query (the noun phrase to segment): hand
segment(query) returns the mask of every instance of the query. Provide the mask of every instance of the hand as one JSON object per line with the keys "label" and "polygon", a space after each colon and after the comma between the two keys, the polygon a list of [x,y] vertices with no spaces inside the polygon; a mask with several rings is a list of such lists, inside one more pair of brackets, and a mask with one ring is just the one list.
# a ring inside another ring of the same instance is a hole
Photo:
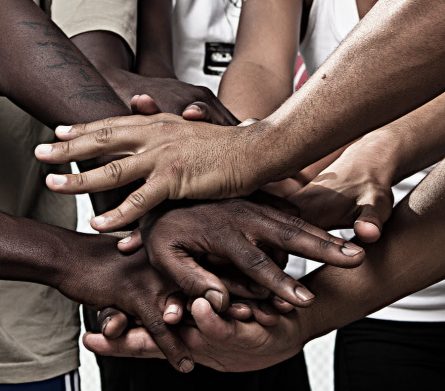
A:
{"label": "hand", "polygon": [[[218,278],[220,274],[217,267],[232,265],[249,278],[244,282],[236,273],[225,281],[239,281],[238,284],[231,284],[231,292],[243,297],[252,298],[243,292],[236,290],[236,285],[249,287],[252,281],[269,290],[285,301],[295,306],[308,306],[315,296],[298,282],[283,272],[287,259],[287,253],[303,256],[314,260],[341,267],[357,267],[365,256],[361,248],[342,239],[336,238],[298,218],[280,211],[270,206],[241,199],[234,199],[211,203],[174,205],[167,210],[160,208],[142,219],[141,226],[143,242],[152,265],[163,274],[174,280],[188,297],[205,297],[210,301],[217,312],[223,311],[228,307],[229,294],[224,283]],[[269,249],[277,250],[285,253],[285,261],[281,265],[276,263],[277,257],[268,257]]]}
{"label": "hand", "polygon": [[[60,127],[55,131],[60,138],[67,141],[50,145],[41,145],[36,148],[37,158],[48,163],[62,163],[72,161],[80,161],[106,155],[132,155],[125,158],[114,161],[103,167],[77,175],[56,176],[48,175],[47,184],[53,191],[64,193],[88,193],[114,189],[140,179],[144,180],[144,184],[127,198],[119,207],[95,218],[92,222],[92,226],[99,231],[115,230],[139,218],[164,200],[187,198],[195,199],[226,198],[250,194],[260,186],[259,180],[268,180],[256,172],[260,162],[252,162],[246,148],[250,146],[253,132],[252,127],[256,127],[259,123],[246,127],[223,127],[197,122],[189,122],[172,115],[162,114],[149,117],[138,116],[122,117],[100,121],[86,125],[78,125],[71,127]],[[264,166],[270,166],[264,161]]]}
{"label": "hand", "polygon": [[75,301],[99,309],[114,307],[139,319],[150,334],[157,345],[175,368],[183,372],[188,372],[193,369],[193,361],[190,353],[177,334],[167,326],[163,317],[164,310],[168,318],[169,307],[181,308],[177,296],[180,290],[176,285],[161,277],[157,271],[150,266],[144,251],[139,251],[131,255],[123,255],[116,251],[116,239],[97,235],[88,236],[84,235],[80,241],[67,244],[70,255],[76,254],[79,262],[65,262],[60,266],[61,271],[53,286],[66,296]]}
{"label": "hand", "polygon": [[187,120],[203,121],[219,125],[237,125],[239,122],[208,88],[200,86],[196,86],[171,78],[152,78],[143,76],[120,69],[113,69],[105,74],[108,81],[124,102],[131,102],[131,107],[134,113],[149,115],[155,114],[160,112],[176,114],[182,116]]}
{"label": "hand", "polygon": [[[299,334],[299,324],[295,311],[279,316],[278,321],[274,326],[265,327],[255,321],[245,322],[222,318],[213,311],[211,305],[203,298],[194,301],[192,308],[192,313],[196,326],[182,326],[180,332],[183,339],[191,351],[196,362],[220,371],[231,372],[237,372],[258,370],[274,365],[291,357],[299,352],[303,346],[303,336]],[[88,333],[83,337],[84,345],[90,350],[100,355],[146,358],[165,358],[148,333],[142,328],[137,328],[129,331],[126,335],[113,340],[109,340],[101,334],[92,334]]]}
{"label": "hand", "polygon": [[385,167],[382,167],[381,154],[370,144],[361,145],[360,141],[347,148],[339,158],[302,189],[299,183],[294,182],[294,190],[291,189],[291,179],[287,180],[286,194],[281,194],[300,209],[301,217],[311,222],[315,222],[325,229],[344,228],[353,228],[357,237],[364,242],[375,242],[380,238],[384,223],[389,219],[393,209],[392,178],[390,174],[391,161],[385,161]]}

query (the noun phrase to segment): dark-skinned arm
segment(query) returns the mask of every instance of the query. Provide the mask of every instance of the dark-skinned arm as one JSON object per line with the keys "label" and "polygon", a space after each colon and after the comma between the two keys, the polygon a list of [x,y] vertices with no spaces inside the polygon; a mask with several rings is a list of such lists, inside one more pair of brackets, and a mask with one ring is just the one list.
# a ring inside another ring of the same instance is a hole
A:
{"label": "dark-skinned arm", "polygon": [[[324,265],[301,280],[316,293],[317,299],[311,307],[298,309],[280,317],[280,321],[272,327],[263,328],[254,322],[245,324],[218,316],[202,298],[192,304],[192,312],[198,327],[182,329],[182,335],[192,352],[197,362],[221,371],[244,371],[260,369],[276,364],[296,354],[308,341],[365,316],[401,298],[441,280],[445,275],[445,259],[443,251],[445,236],[445,161],[443,161],[395,210],[380,241],[366,246],[366,261],[356,269],[341,269]],[[163,358],[161,354],[147,333],[142,329],[136,329],[111,342],[101,335],[86,335],[83,343],[98,354],[150,358]]]}

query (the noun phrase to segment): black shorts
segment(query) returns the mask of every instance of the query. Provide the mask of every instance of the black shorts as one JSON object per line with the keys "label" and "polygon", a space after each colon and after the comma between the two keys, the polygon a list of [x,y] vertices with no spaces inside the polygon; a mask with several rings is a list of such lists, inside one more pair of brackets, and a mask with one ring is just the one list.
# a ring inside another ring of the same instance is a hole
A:
{"label": "black shorts", "polygon": [[363,319],[338,330],[335,351],[335,391],[424,391],[445,390],[445,323],[439,322],[405,322],[370,319]]}

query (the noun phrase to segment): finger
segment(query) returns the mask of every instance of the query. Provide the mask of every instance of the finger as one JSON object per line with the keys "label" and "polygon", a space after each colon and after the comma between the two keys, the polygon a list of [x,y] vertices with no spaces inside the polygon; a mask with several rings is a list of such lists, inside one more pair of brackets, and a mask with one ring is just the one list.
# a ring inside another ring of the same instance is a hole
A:
{"label": "finger", "polygon": [[177,370],[183,373],[187,373],[193,370],[194,366],[194,362],[191,354],[179,336],[169,328],[160,314],[154,312],[152,305],[145,300],[139,299],[135,303],[138,310],[137,312],[144,326],[172,366]]}
{"label": "finger", "polygon": [[271,302],[275,309],[276,308],[281,314],[285,314],[288,313],[294,309],[294,306],[286,301],[277,296],[274,296]]}
{"label": "finger", "polygon": [[242,127],[246,127],[251,125],[260,121],[259,119],[255,118],[249,118],[238,124],[238,126]]}
{"label": "finger", "polygon": [[338,238],[330,234],[326,231],[309,223],[297,216],[287,213],[285,213],[280,210],[273,208],[267,207],[261,209],[261,212],[270,218],[277,221],[304,231],[325,240],[335,243],[339,245],[342,245],[347,241],[341,238]]}
{"label": "finger", "polygon": [[281,222],[279,219],[270,221],[266,224],[262,223],[258,219],[255,233],[260,241],[268,244],[295,255],[305,257],[317,261],[340,267],[355,267],[359,265],[363,262],[365,254],[363,249],[355,244],[335,237],[320,229],[311,225],[303,220],[295,217],[286,216],[286,223]]}
{"label": "finger", "polygon": [[354,231],[359,239],[366,243],[372,243],[377,241],[380,237],[384,223],[388,220],[392,212],[393,206],[393,198],[391,190],[388,192],[380,192],[374,195],[372,200],[363,205],[360,206],[359,215],[354,224]]}
{"label": "finger", "polygon": [[313,301],[314,295],[300,283],[282,271],[279,266],[274,263],[271,258],[260,249],[252,244],[241,236],[234,236],[231,241],[231,246],[226,246],[218,251],[224,251],[227,258],[231,259],[238,268],[258,284],[265,287],[279,296],[288,301],[296,306],[307,306]]}
{"label": "finger", "polygon": [[182,115],[185,120],[194,121],[208,121],[209,119],[209,114],[210,110],[209,109],[208,104],[207,104],[203,102],[194,102],[194,103],[186,107],[182,114]]}
{"label": "finger", "polygon": [[77,194],[101,192],[125,186],[135,181],[144,177],[152,168],[145,165],[141,166],[138,156],[131,156],[121,159],[112,161],[101,167],[88,171],[77,174],[67,174],[63,175],[49,174],[46,178],[46,184],[52,191],[64,194]]}
{"label": "finger", "polygon": [[205,297],[212,305],[216,312],[224,311],[229,307],[230,298],[228,290],[218,277],[201,267],[196,261],[183,251],[178,250],[169,252],[161,251],[154,252],[150,250],[150,256],[151,264],[162,273],[170,277],[182,290],[186,295],[193,298],[198,297]]}
{"label": "finger", "polygon": [[142,186],[137,190],[132,193],[125,199],[123,203],[116,208],[106,213],[96,217],[91,220],[91,226],[95,229],[100,232],[114,231],[131,223],[137,220],[163,201],[167,199],[169,195],[168,180],[166,177],[152,177]]}
{"label": "finger", "polygon": [[279,312],[266,302],[259,302],[258,304],[254,304],[252,307],[253,314],[256,321],[263,326],[267,327],[271,327],[279,324],[280,316]]}
{"label": "finger", "polygon": [[228,309],[225,314],[230,317],[236,320],[242,321],[246,321],[250,320],[253,316],[253,312],[249,305],[241,303],[232,303]]}
{"label": "finger", "polygon": [[130,102],[130,106],[132,113],[137,114],[137,103],[139,99],[140,95],[135,95],[131,98]]}
{"label": "finger", "polygon": [[99,157],[116,155],[120,156],[127,155],[133,155],[140,143],[140,127],[134,126],[123,126],[121,127],[108,127],[100,129],[94,132],[84,134],[72,139],[51,144],[41,144],[36,147],[35,152],[35,156],[40,160],[52,164],[57,164],[68,163],[72,161],[83,161]]}
{"label": "finger", "polygon": [[270,295],[270,291],[266,288],[258,284],[251,279],[244,275],[240,273],[238,269],[233,271],[226,271],[219,273],[215,273],[220,279],[231,295],[238,296],[247,299],[266,299]]}
{"label": "finger", "polygon": [[234,333],[234,326],[232,322],[225,320],[213,311],[212,307],[208,301],[202,298],[197,298],[192,305],[192,315],[198,328],[204,335],[209,336],[213,339],[219,341],[223,341],[229,339]]}
{"label": "finger", "polygon": [[118,242],[118,250],[124,253],[131,253],[136,251],[142,247],[143,245],[141,233],[139,229],[135,229],[131,234],[131,235],[126,237],[122,239]]}
{"label": "finger", "polygon": [[97,132],[97,131],[108,128],[129,127],[151,124],[157,121],[155,118],[141,115],[133,115],[131,116],[113,117],[99,120],[94,122],[84,124],[68,125],[70,126],[64,125],[58,126],[55,130],[56,136],[61,140],[71,140],[79,137],[85,135]]}
{"label": "finger", "polygon": [[165,309],[163,314],[163,318],[166,323],[173,325],[178,323],[182,320],[184,305],[184,298],[179,295],[175,294],[170,296],[169,296],[166,302]]}
{"label": "finger", "polygon": [[101,334],[85,333],[83,337],[83,343],[86,348],[96,354],[104,356],[126,357],[145,358],[156,358],[161,359],[166,358],[152,338],[144,328],[139,327],[131,330],[125,335],[113,340],[108,339]]}
{"label": "finger", "polygon": [[113,308],[107,308],[101,311],[100,311],[98,316],[97,321],[101,329],[104,336],[110,339],[114,339],[120,337],[124,332],[128,325],[128,318],[124,313]]}
{"label": "finger", "polygon": [[160,108],[152,97],[146,94],[141,94],[135,103],[135,107],[134,111],[132,105],[132,111],[139,114],[147,115],[151,115],[156,114],[161,112]]}

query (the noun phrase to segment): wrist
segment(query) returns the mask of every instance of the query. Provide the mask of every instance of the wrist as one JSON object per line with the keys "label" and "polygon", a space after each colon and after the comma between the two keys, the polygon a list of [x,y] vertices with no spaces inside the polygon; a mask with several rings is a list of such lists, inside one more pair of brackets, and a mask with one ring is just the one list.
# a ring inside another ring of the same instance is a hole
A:
{"label": "wrist", "polygon": [[248,160],[246,166],[249,171],[256,181],[257,188],[272,182],[280,181],[293,175],[295,171],[291,161],[292,155],[290,154],[289,147],[286,143],[284,133],[280,125],[266,119],[243,128],[243,135],[246,144],[245,155]]}
{"label": "wrist", "polygon": [[366,135],[354,143],[345,150],[343,158],[350,156],[352,160],[359,159],[367,162],[366,168],[375,181],[383,186],[390,187],[392,186],[399,170],[402,156],[400,148],[400,143],[391,131],[383,128]]}

